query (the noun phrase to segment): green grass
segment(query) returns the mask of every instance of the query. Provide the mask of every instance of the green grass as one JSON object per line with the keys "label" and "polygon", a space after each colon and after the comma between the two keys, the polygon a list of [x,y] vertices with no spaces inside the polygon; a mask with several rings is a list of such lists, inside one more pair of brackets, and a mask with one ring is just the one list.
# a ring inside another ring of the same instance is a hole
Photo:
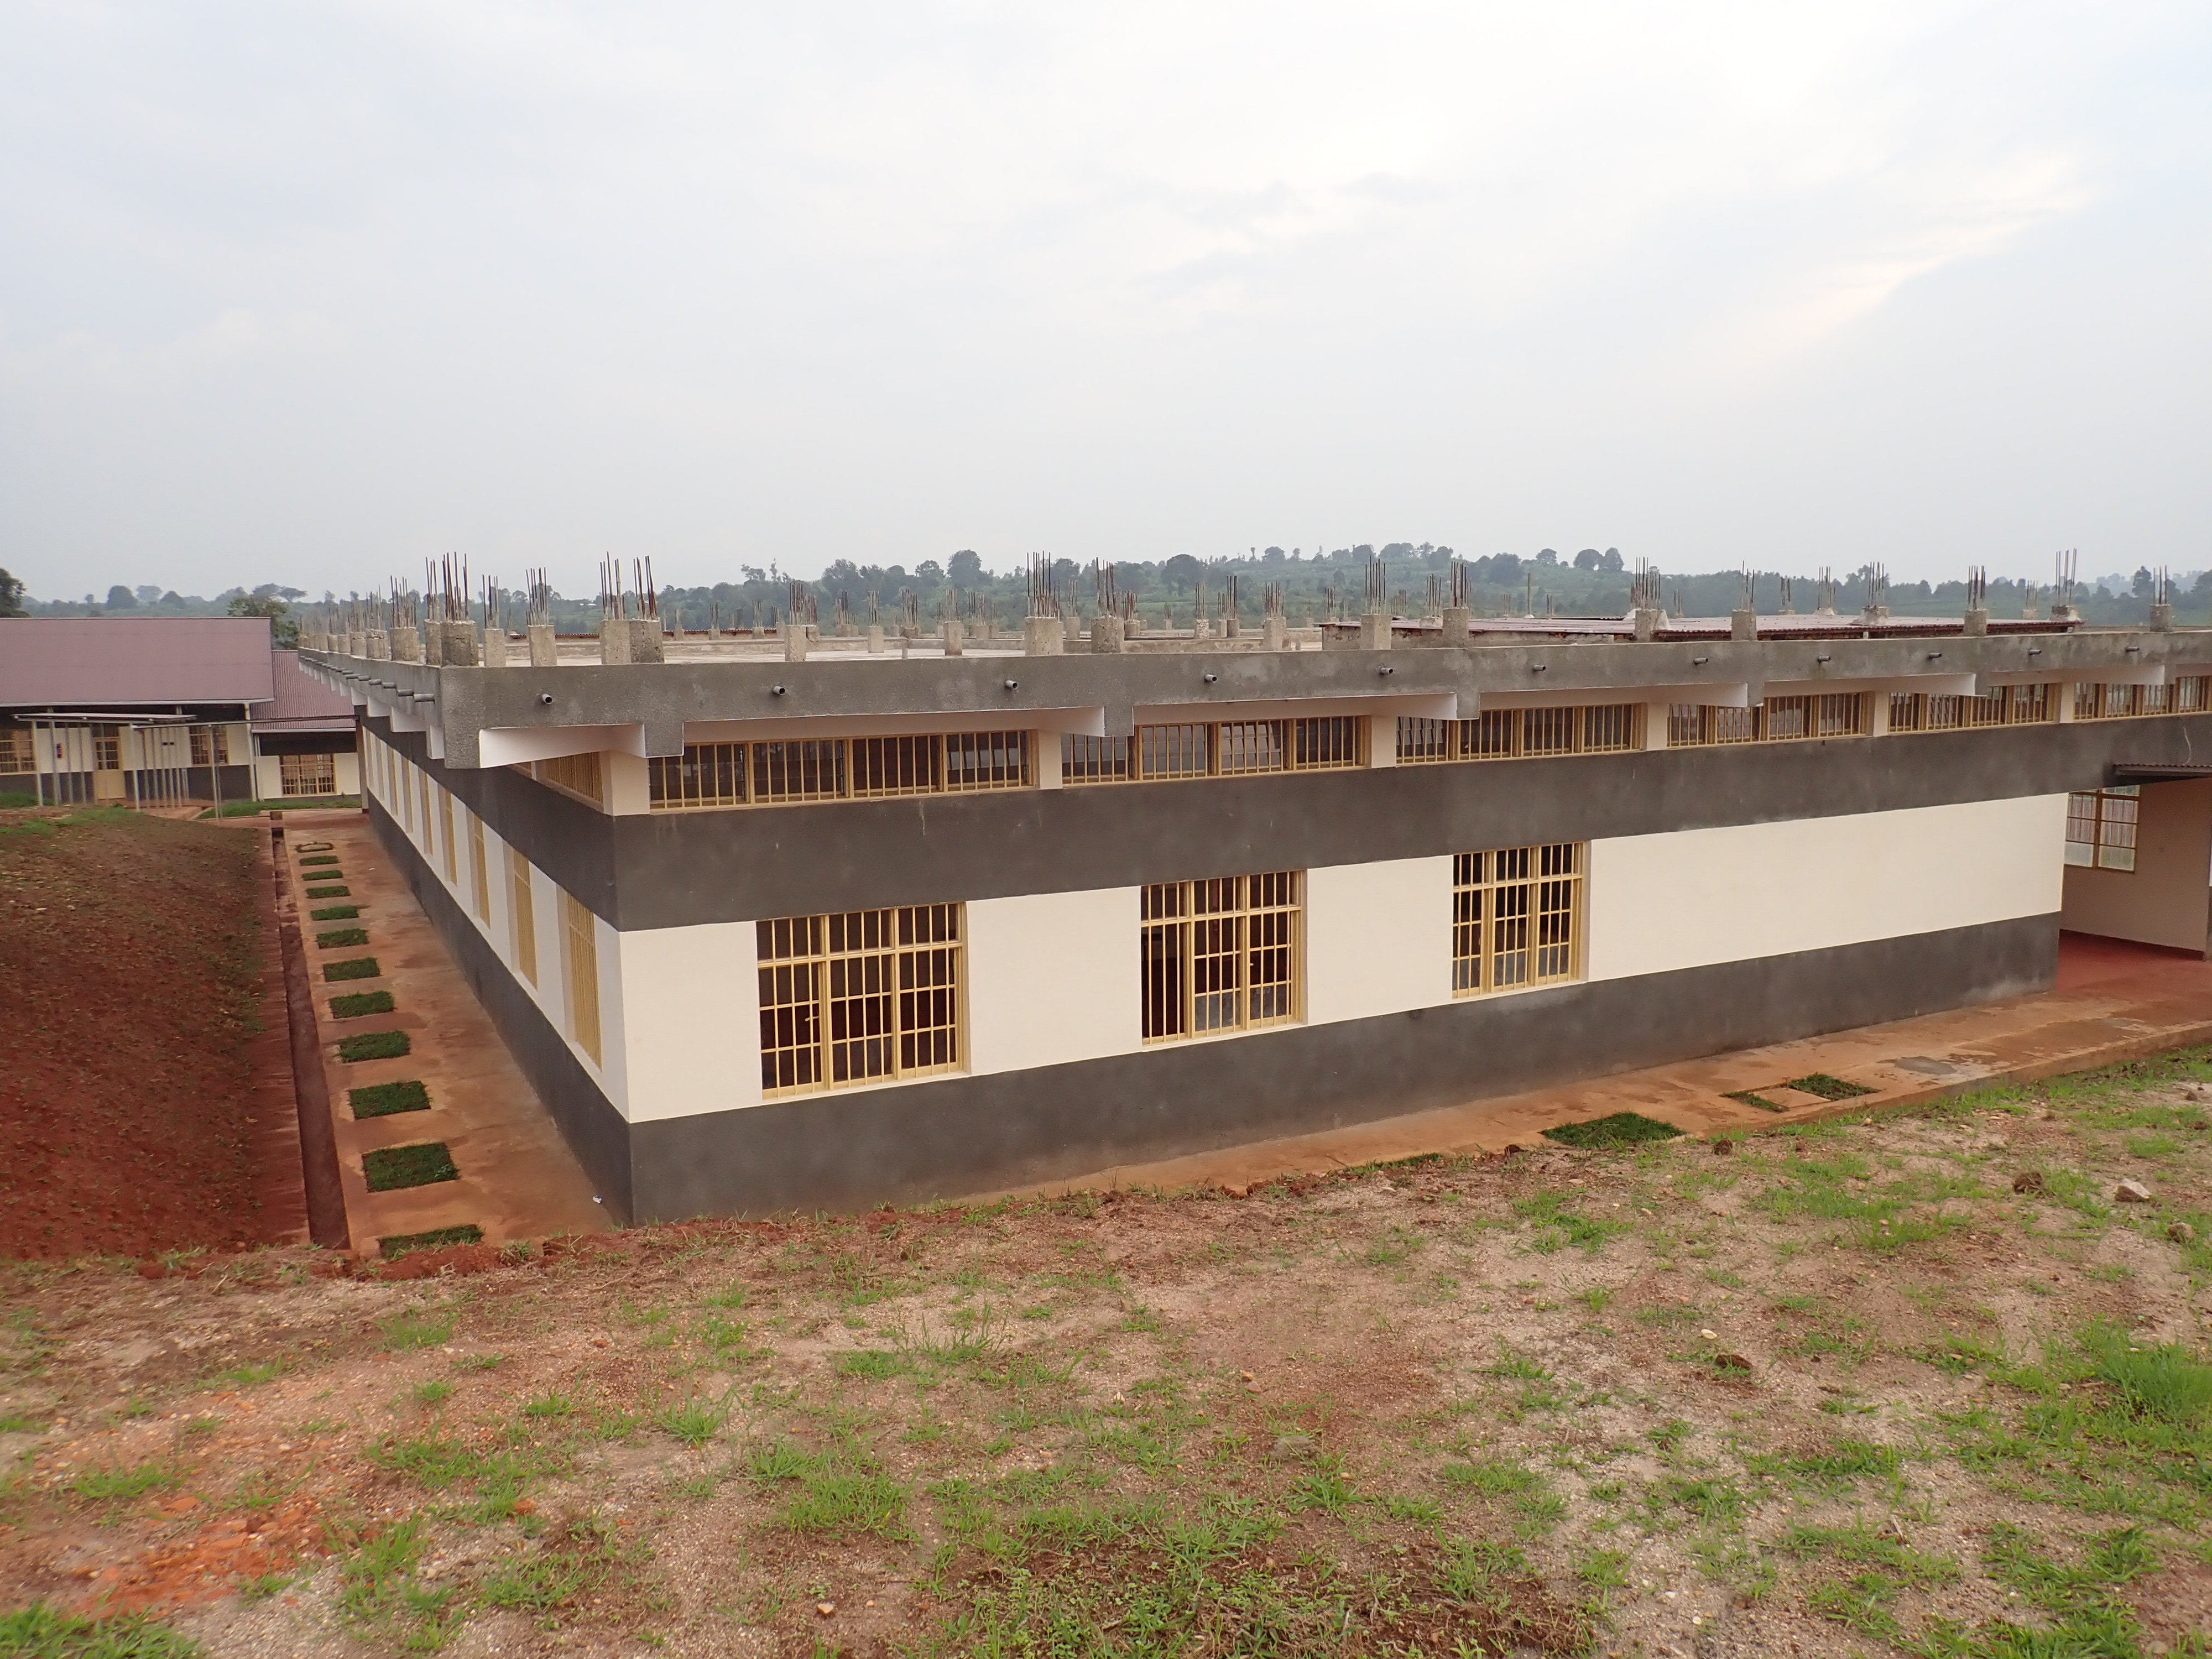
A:
{"label": "green grass", "polygon": [[[313,798],[282,798],[275,799],[258,799],[225,803],[221,811],[221,817],[256,816],[264,812],[344,808],[357,808],[361,805],[360,797],[353,795],[335,795]],[[202,817],[214,817],[213,812],[203,812]]]}
{"label": "green grass", "polygon": [[1871,1088],[1853,1084],[1826,1073],[1816,1073],[1790,1080],[1784,1086],[1832,1101],[1867,1095],[1877,1092]]}
{"label": "green grass", "polygon": [[1543,1131],[1545,1137],[1564,1145],[1582,1149],[1614,1149],[1679,1138],[1683,1131],[1633,1112],[1623,1112],[1589,1121],[1557,1126]]}
{"label": "green grass", "polygon": [[125,1503],[176,1486],[180,1475],[169,1463],[157,1461],[125,1468],[102,1468],[82,1470],[70,1481],[69,1489],[72,1494],[88,1502],[106,1504]]}
{"label": "green grass", "polygon": [[339,863],[338,856],[333,853],[325,853],[302,856],[298,860],[300,866],[331,866]]}
{"label": "green grass", "polygon": [[395,1006],[392,994],[386,990],[340,995],[331,1000],[330,1007],[334,1018],[350,1018],[393,1012]]}
{"label": "green grass", "polygon": [[444,1142],[432,1142],[374,1150],[363,1155],[363,1171],[369,1191],[375,1192],[400,1189],[457,1180],[459,1174]]}
{"label": "green grass", "polygon": [[411,1053],[411,1038],[406,1031],[388,1030],[346,1036],[340,1038],[337,1048],[340,1061],[355,1062],[402,1057]]}
{"label": "green grass", "polygon": [[310,919],[315,921],[348,921],[356,919],[360,915],[360,907],[348,904],[311,909]]}
{"label": "green grass", "polygon": [[327,949],[365,945],[368,941],[368,929],[358,927],[328,930],[316,934],[316,943],[319,949]]}
{"label": "green grass", "polygon": [[1724,1097],[1768,1112],[1779,1113],[1786,1111],[1789,1108],[1769,1100],[1753,1089],[1725,1092]]}
{"label": "green grass", "polygon": [[129,1615],[106,1620],[83,1619],[60,1612],[44,1602],[35,1602],[26,1607],[0,1615],[0,1659],[202,1659],[207,1650],[198,1643],[143,1615]]}
{"label": "green grass", "polygon": [[388,1237],[380,1239],[380,1253],[384,1260],[393,1260],[413,1251],[440,1249],[481,1243],[483,1238],[482,1228],[473,1224],[465,1224],[414,1233]]}
{"label": "green grass", "polygon": [[306,896],[311,899],[322,899],[349,896],[349,889],[343,885],[311,886],[305,889]]}
{"label": "green grass", "polygon": [[386,1320],[383,1326],[386,1347],[397,1352],[441,1346],[453,1339],[456,1321],[451,1310],[415,1309],[404,1310]]}
{"label": "green grass", "polygon": [[349,1101],[355,1119],[359,1120],[430,1109],[431,1104],[425,1085],[419,1080],[405,1080],[349,1090]]}
{"label": "green grass", "polygon": [[324,972],[326,981],[334,982],[380,976],[381,969],[377,959],[371,956],[325,964]]}

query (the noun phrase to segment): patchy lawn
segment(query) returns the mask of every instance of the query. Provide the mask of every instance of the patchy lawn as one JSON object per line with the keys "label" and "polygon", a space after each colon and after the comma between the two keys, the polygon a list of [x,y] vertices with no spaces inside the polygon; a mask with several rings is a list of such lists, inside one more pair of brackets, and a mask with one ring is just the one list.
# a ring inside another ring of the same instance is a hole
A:
{"label": "patchy lawn", "polygon": [[[2212,1066],[2203,1051],[1899,1116],[1777,1130],[1716,1148],[1689,1138],[1411,1164],[1225,1194],[1120,1194],[824,1218],[645,1228],[571,1243],[417,1250],[347,1277],[304,1250],[198,1261],[159,1280],[109,1264],[11,1270],[0,1445],[21,1457],[0,1510],[0,1607],[149,1613],[210,1654],[1150,1655],[1547,1654],[2100,1656],[2199,1652],[2212,1604]],[[2143,1182],[2149,1202],[2115,1202],[2122,1177]]]}

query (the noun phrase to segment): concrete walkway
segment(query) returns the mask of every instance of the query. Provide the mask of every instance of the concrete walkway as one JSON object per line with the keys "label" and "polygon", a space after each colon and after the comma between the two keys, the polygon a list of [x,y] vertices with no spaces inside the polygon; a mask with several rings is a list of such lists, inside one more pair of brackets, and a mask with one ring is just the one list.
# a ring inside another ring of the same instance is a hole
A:
{"label": "concrete walkway", "polygon": [[[1703,1137],[1750,1133],[1826,1117],[1893,1109],[2000,1084],[2027,1082],[2212,1040],[2212,963],[2179,953],[2070,933],[2063,936],[2056,988],[2038,995],[1480,1101],[1315,1134],[1275,1139],[1161,1162],[1121,1166],[1019,1192],[1052,1194],[1088,1189],[1218,1185],[1237,1191],[1274,1179],[1431,1153],[1468,1153],[1535,1145],[1546,1128],[1630,1110]],[[1781,1086],[1816,1073],[1870,1091],[1838,1102]],[[1784,1109],[1771,1112],[1729,1097],[1748,1091]]]}
{"label": "concrete walkway", "polygon": [[[381,1239],[466,1224],[479,1226],[487,1243],[603,1231],[611,1224],[583,1173],[424,915],[357,810],[286,812],[289,875],[301,917],[334,1118],[348,1218],[356,1251],[374,1253]],[[368,1190],[362,1159],[371,1150],[432,1141],[444,1142],[460,1176],[454,1181],[378,1193]],[[432,1109],[356,1121],[349,1107],[349,1089],[411,1079],[425,1084]],[[412,1051],[402,1058],[346,1063],[337,1058],[339,1037],[392,1029],[410,1034]],[[337,854],[347,897],[310,899],[300,860],[321,849]],[[330,1013],[333,996],[380,990],[392,993],[393,1012],[340,1020]],[[378,977],[328,984],[321,974],[326,963],[373,956],[382,971]],[[319,949],[317,934],[349,927],[368,931],[366,945]],[[314,921],[311,912],[337,905],[359,906],[358,920]]]}

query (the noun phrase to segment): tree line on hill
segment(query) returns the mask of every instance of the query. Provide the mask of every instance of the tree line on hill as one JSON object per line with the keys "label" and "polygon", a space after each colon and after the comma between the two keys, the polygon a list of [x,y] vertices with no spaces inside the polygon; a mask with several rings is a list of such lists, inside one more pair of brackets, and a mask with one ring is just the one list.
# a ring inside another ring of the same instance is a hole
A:
{"label": "tree line on hill", "polygon": [[[1402,542],[1314,550],[1252,547],[1243,557],[1114,562],[1112,585],[1147,625],[1188,626],[1202,603],[1208,616],[1223,616],[1233,578],[1239,615],[1256,623],[1267,586],[1278,586],[1292,623],[1357,615],[1364,607],[1369,559],[1380,558],[1388,608],[1401,615],[1433,614],[1447,596],[1455,551],[1447,544]],[[842,602],[855,623],[895,623],[909,603],[927,629],[952,605],[969,616],[986,608],[1003,625],[1013,625],[1027,608],[1026,567],[993,572],[972,549],[913,566],[862,564],[840,557],[813,580],[793,578],[777,566],[738,565],[737,580],[659,588],[657,597],[662,618],[689,631],[773,627],[789,616],[794,597],[812,603],[818,622],[831,624]],[[1620,616],[1629,608],[1632,574],[1618,549],[1586,547],[1570,554],[1547,548],[1527,558],[1506,551],[1466,561],[1467,598],[1478,615]],[[21,582],[0,569],[0,616],[267,616],[281,646],[295,642],[301,619],[346,599],[327,589],[318,602],[301,588],[274,583],[234,587],[210,599],[153,586],[110,587],[106,600],[29,600]],[[1741,602],[1746,578],[1741,570],[1662,575],[1661,601],[1673,615],[1722,616]],[[2077,589],[2076,605],[2090,623],[2120,626],[2147,621],[2153,581],[2149,568]],[[1964,571],[1958,580],[1890,583],[1886,601],[1894,615],[1956,616],[1966,605]],[[1816,577],[1760,572],[1750,577],[1755,608],[1771,614],[1789,605],[1811,612],[1820,598]],[[1097,608],[1093,567],[1060,558],[1051,567],[1061,606],[1087,615]],[[562,633],[594,632],[603,609],[599,595],[554,593],[551,617]],[[2173,591],[2179,621],[2212,621],[2212,571],[2188,574]],[[2029,578],[1996,576],[1989,583],[1988,605],[1998,617],[2021,616]],[[1872,570],[1863,568],[1835,577],[1831,601],[1840,614],[1863,608]],[[523,599],[510,594],[508,621],[520,626]],[[2048,612],[2048,585],[2038,582],[2037,602]]]}

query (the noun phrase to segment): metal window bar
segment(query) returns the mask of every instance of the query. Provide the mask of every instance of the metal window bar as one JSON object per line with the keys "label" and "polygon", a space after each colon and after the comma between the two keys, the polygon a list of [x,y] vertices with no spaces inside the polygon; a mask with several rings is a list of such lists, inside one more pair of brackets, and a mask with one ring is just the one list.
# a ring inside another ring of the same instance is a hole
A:
{"label": "metal window bar", "polygon": [[1140,909],[1140,1035],[1146,1043],[1285,1024],[1298,1018],[1301,877],[1297,872],[1276,872],[1189,882],[1154,884],[1143,890]]}
{"label": "metal window bar", "polygon": [[1421,764],[1443,763],[1455,758],[1456,721],[1400,715],[1396,721],[1396,757],[1400,764]]}
{"label": "metal window bar", "polygon": [[1292,722],[1291,770],[1336,769],[1364,767],[1366,763],[1367,721],[1365,717],[1354,715],[1300,718]]}
{"label": "metal window bar", "polygon": [[1134,775],[1135,737],[1098,738],[1062,734],[1062,786],[1131,781]]}
{"label": "metal window bar", "polygon": [[962,1063],[962,931],[959,905],[938,904],[765,921],[757,924],[763,1088],[773,1096],[956,1071]]}
{"label": "metal window bar", "polygon": [[1227,776],[1286,770],[1289,762],[1286,743],[1288,722],[1278,720],[1219,723],[1214,744],[1220,775]]}
{"label": "metal window bar", "polygon": [[1571,981],[1581,975],[1583,844],[1568,842],[1459,854],[1454,858],[1454,992],[1465,996]]}
{"label": "metal window bar", "polygon": [[1213,726],[1207,722],[1139,726],[1136,735],[1139,775],[1146,780],[1206,777],[1212,773]]}

